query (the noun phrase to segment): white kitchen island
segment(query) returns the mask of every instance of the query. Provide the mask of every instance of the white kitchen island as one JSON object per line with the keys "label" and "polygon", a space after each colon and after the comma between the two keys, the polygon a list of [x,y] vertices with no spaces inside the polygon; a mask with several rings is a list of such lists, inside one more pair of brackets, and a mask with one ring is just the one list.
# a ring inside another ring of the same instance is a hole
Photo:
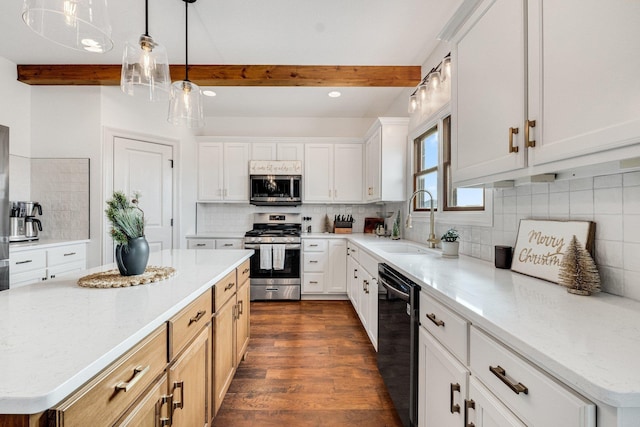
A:
{"label": "white kitchen island", "polygon": [[0,414],[34,414],[48,409],[60,402],[191,303],[249,259],[253,251],[243,250],[200,251],[195,250],[168,250],[150,255],[149,266],[173,266],[178,273],[173,277],[159,282],[132,287],[103,289],[85,288],[76,285],[78,277],[116,267],[111,265],[96,268],[62,278],[0,292],[0,389]]}

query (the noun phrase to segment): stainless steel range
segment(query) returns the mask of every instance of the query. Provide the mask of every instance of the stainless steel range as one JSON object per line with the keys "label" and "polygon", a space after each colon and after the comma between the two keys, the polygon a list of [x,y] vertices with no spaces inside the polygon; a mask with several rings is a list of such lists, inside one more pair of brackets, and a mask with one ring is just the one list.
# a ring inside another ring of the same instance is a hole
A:
{"label": "stainless steel range", "polygon": [[251,290],[251,300],[300,300],[301,278],[301,215],[297,213],[255,213],[253,228],[245,234],[244,243],[245,249],[254,249],[255,253],[251,258],[250,284]]}

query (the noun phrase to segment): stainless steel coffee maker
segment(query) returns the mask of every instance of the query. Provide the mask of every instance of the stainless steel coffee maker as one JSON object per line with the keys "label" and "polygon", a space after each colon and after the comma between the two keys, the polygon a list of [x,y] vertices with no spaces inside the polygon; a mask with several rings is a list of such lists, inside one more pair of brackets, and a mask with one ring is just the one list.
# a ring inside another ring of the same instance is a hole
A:
{"label": "stainless steel coffee maker", "polygon": [[16,201],[10,203],[10,231],[9,242],[16,242],[38,240],[39,231],[42,231],[42,225],[40,220],[34,217],[37,215],[42,215],[42,207],[38,202],[28,201]]}

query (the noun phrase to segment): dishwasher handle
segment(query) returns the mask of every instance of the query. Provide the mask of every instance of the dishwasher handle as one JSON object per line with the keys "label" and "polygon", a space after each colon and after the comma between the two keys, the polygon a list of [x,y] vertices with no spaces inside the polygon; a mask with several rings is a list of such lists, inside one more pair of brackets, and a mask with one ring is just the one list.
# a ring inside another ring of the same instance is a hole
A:
{"label": "dishwasher handle", "polygon": [[405,293],[394,287],[387,282],[384,278],[385,277],[380,276],[378,279],[379,281],[389,293],[405,301],[409,301],[411,296],[407,293]]}

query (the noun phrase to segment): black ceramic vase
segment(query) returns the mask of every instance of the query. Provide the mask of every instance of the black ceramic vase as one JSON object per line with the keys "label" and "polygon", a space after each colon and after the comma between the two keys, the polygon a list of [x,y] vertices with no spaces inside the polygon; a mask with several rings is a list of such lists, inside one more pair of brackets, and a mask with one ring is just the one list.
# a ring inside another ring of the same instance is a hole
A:
{"label": "black ceramic vase", "polygon": [[118,268],[122,276],[129,276],[138,275],[144,273],[146,267],[148,262],[149,254],[149,246],[144,236],[129,240],[128,246],[121,245],[117,245],[115,251],[115,257]]}

